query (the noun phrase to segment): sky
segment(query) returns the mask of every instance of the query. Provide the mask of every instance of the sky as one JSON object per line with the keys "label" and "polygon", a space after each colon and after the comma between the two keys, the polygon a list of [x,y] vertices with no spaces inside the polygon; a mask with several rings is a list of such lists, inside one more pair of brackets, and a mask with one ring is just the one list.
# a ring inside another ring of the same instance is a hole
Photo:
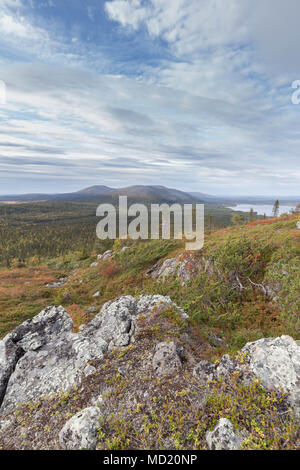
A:
{"label": "sky", "polygon": [[259,195],[300,196],[300,105],[292,104],[293,82],[300,79],[300,2],[296,0],[137,0],[0,0],[0,194],[51,193],[75,191],[94,184],[121,187],[137,184],[153,184],[218,195]]}

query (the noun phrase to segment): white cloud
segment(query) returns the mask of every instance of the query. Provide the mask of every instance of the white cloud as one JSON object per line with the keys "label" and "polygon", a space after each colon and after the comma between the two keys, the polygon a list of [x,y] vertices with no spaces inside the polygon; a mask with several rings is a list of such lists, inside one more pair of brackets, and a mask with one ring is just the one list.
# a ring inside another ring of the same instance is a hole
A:
{"label": "white cloud", "polygon": [[240,49],[245,52],[252,52],[252,64],[254,55],[257,63],[253,66],[268,74],[276,73],[286,77],[289,72],[299,72],[300,49],[298,45],[300,40],[299,18],[300,14],[300,4],[298,0],[289,0],[285,2],[281,0],[217,0],[151,0],[147,1],[135,0],[122,1],[118,0],[106,1],[105,8],[110,18],[123,26],[131,27],[135,29],[145,27],[151,37],[160,37],[168,42],[174,54],[183,61],[189,62],[201,59],[204,54],[210,56]]}
{"label": "white cloud", "polygon": [[114,0],[105,4],[106,10],[111,19],[117,21],[123,26],[130,26],[135,29],[144,25],[152,37],[160,36],[170,43],[176,44],[178,54],[183,54],[195,52],[200,48],[210,47],[216,45],[230,43],[237,43],[243,39],[247,31],[241,20],[247,8],[237,0],[230,0],[226,2],[219,0],[151,0],[145,3],[138,0]]}
{"label": "white cloud", "polygon": [[119,22],[123,26],[130,26],[135,29],[137,29],[143,21],[149,20],[149,15],[151,15],[151,11],[141,5],[141,0],[133,0],[127,1],[121,0],[117,0],[111,3],[106,3],[105,6],[107,12],[111,19]]}
{"label": "white cloud", "polygon": [[36,39],[37,35],[35,30],[27,23],[23,20],[24,21],[17,21],[14,17],[4,14],[0,18],[0,30],[1,34],[8,35],[16,36],[20,38],[27,38]]}
{"label": "white cloud", "polygon": [[[289,193],[292,185],[299,186],[299,178],[295,175],[300,139],[293,117],[286,114],[284,120],[264,109],[246,109],[237,103],[205,98],[171,88],[145,83],[122,77],[100,76],[66,67],[60,68],[38,64],[32,65],[20,64],[0,67],[0,73],[8,84],[8,106],[0,111],[7,122],[0,129],[0,157],[5,155],[5,159],[0,161],[0,167],[3,175],[18,169],[23,163],[29,176],[31,171],[50,181],[56,178],[88,181],[92,183],[100,177],[108,184],[136,183],[136,173],[142,181],[152,183],[162,182],[184,189],[204,190],[212,192],[244,192],[246,177],[250,193],[252,185],[264,184],[269,189],[279,184]],[[283,158],[285,162],[285,171],[281,172]]]}
{"label": "white cloud", "polygon": [[[36,26],[19,12],[21,2],[6,0],[0,6],[0,30],[2,46],[20,57],[25,57],[24,63],[0,63],[0,78],[7,83],[7,104],[0,112],[3,124],[0,129],[0,170],[5,177],[22,174],[22,164],[28,176],[38,174],[41,181],[71,180],[93,183],[100,177],[103,183],[114,185],[136,183],[136,177],[146,183],[166,184],[181,188],[216,193],[229,192],[272,192],[277,184],[285,193],[296,192],[300,182],[300,177],[297,171],[300,140],[298,110],[291,105],[287,84],[295,55],[289,48],[288,39],[282,42],[277,31],[296,42],[300,38],[295,19],[284,18],[286,6],[278,1],[238,0],[114,0],[104,4],[108,17],[119,23],[118,34],[125,28],[125,38],[141,29],[154,44],[159,37],[168,51],[167,59],[161,60],[155,67],[139,64],[143,74],[139,79],[85,72],[80,66],[88,68],[108,60],[113,71],[113,60],[89,50],[78,38],[74,30],[67,45],[56,33],[55,25],[46,31]],[[290,0],[297,13],[298,4]]]}

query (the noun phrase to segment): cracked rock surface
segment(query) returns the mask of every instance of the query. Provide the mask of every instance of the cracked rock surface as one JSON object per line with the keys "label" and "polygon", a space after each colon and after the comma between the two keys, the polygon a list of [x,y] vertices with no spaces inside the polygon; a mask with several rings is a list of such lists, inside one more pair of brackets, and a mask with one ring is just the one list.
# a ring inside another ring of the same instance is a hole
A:
{"label": "cracked rock surface", "polygon": [[[87,365],[91,360],[102,359],[105,352],[115,347],[123,347],[129,345],[133,340],[137,319],[140,314],[149,312],[155,307],[163,303],[169,306],[175,305],[168,297],[156,296],[141,296],[136,300],[131,296],[125,296],[105,304],[98,315],[84,328],[77,334],[72,332],[73,324],[71,318],[63,307],[48,307],[35,317],[22,324],[0,342],[0,393],[1,405],[0,414],[6,414],[14,410],[19,403],[25,403],[38,398],[62,391],[67,391],[81,383]],[[178,308],[179,313],[184,315],[183,311]]]}

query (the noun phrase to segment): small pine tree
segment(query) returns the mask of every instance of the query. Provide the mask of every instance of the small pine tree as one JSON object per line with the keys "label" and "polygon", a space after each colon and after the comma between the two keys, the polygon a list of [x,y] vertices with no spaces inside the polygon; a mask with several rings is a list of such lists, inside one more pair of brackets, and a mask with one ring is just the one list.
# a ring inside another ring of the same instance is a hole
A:
{"label": "small pine tree", "polygon": [[274,217],[278,217],[279,213],[279,202],[277,199],[274,204],[272,212]]}
{"label": "small pine tree", "polygon": [[249,222],[252,222],[256,219],[255,216],[253,208],[251,208],[249,214]]}

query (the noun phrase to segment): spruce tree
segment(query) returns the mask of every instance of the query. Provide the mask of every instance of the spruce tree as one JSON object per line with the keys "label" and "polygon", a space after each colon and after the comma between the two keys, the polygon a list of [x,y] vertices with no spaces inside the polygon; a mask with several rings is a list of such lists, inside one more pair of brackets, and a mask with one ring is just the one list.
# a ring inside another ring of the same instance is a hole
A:
{"label": "spruce tree", "polygon": [[279,202],[277,199],[274,204],[272,212],[273,212],[273,215],[274,217],[278,217],[279,213]]}

